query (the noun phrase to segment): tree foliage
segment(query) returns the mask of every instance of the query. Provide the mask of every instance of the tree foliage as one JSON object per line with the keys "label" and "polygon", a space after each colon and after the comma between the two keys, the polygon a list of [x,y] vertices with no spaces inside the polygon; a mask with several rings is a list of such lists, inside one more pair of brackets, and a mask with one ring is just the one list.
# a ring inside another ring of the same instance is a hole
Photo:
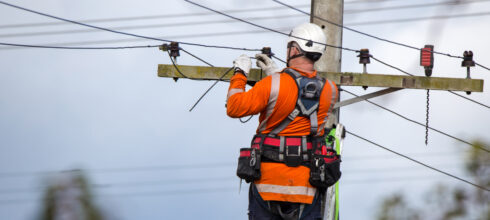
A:
{"label": "tree foliage", "polygon": [[[407,202],[404,195],[398,192],[383,199],[379,207],[376,217],[379,220],[411,220],[426,219],[445,220],[468,219],[490,220],[490,193],[481,189],[464,185],[450,186],[443,184],[437,184],[425,194],[425,199],[420,199],[417,208],[411,204]],[[473,143],[476,148],[472,148],[466,153],[464,169],[471,177],[472,182],[490,189],[490,154],[478,149],[478,147],[490,146],[482,142],[477,141]]]}

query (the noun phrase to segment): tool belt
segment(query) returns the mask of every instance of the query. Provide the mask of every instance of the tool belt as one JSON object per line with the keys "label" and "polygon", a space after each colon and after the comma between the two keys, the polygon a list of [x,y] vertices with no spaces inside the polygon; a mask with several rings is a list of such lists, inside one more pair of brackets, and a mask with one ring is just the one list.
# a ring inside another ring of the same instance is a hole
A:
{"label": "tool belt", "polygon": [[274,162],[283,163],[290,167],[305,166],[310,168],[310,182],[314,187],[325,188],[334,184],[340,177],[340,157],[331,146],[327,146],[324,135],[320,137],[302,136],[269,136],[262,134],[258,134],[253,137],[250,148],[240,148],[240,155],[237,170],[237,175],[248,182],[260,179],[260,162]]}

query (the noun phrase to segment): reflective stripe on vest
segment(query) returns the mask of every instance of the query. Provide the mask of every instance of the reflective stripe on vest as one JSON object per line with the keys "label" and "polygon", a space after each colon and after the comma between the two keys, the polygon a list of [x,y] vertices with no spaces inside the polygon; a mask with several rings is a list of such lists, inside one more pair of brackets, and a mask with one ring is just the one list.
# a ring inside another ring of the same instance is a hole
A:
{"label": "reflective stripe on vest", "polygon": [[259,193],[273,193],[289,195],[297,195],[314,196],[316,192],[316,188],[312,187],[300,186],[284,186],[268,184],[255,184]]}
{"label": "reflective stripe on vest", "polygon": [[280,73],[276,73],[271,76],[271,87],[269,99],[267,106],[265,119],[260,123],[258,131],[261,132],[265,130],[267,126],[267,122],[271,116],[275,107],[278,97],[280,86]]}

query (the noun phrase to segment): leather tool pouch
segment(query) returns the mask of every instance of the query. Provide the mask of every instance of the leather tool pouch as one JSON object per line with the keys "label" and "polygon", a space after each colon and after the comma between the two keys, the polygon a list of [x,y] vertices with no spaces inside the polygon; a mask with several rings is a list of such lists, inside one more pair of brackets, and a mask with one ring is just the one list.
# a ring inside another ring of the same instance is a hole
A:
{"label": "leather tool pouch", "polygon": [[240,156],[238,160],[237,172],[237,176],[242,179],[244,179],[247,183],[260,179],[261,175],[260,168],[260,160],[261,156],[260,154],[260,150],[253,148],[241,148],[240,151]]}
{"label": "leather tool pouch", "polygon": [[339,155],[334,151],[329,150],[333,152],[326,155],[314,154],[312,157],[310,168],[310,178],[309,180],[310,184],[318,188],[324,189],[333,185],[339,180],[341,176],[340,165],[341,160]]}

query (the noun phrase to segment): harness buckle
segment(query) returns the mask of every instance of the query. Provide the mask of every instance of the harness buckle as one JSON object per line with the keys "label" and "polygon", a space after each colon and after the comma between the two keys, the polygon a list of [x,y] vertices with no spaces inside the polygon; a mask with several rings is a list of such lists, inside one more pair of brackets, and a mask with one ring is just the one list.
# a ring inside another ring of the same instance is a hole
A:
{"label": "harness buckle", "polygon": [[285,158],[284,162],[287,166],[291,167],[295,167],[300,166],[303,160],[302,153],[302,146],[286,146],[285,153]]}

